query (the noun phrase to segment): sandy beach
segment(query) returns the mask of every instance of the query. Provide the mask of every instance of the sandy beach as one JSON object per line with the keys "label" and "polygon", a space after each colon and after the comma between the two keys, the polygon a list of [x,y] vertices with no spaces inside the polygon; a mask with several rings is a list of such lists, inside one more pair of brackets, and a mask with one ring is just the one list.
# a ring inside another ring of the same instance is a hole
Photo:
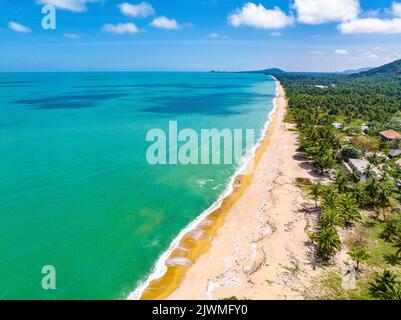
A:
{"label": "sandy beach", "polygon": [[284,89],[278,84],[279,94],[276,111],[266,137],[256,155],[256,166],[248,181],[241,181],[243,191],[227,210],[224,216],[224,222],[218,229],[209,247],[187,270],[177,289],[167,299],[219,299],[235,296],[241,299],[302,299],[302,285],[314,272],[308,257],[309,250],[307,245],[308,239],[305,232],[307,221],[303,213],[299,210],[306,200],[302,192],[295,184],[295,178],[300,177],[314,179],[312,169],[297,157],[297,133],[290,130],[293,126],[283,122],[287,106]]}

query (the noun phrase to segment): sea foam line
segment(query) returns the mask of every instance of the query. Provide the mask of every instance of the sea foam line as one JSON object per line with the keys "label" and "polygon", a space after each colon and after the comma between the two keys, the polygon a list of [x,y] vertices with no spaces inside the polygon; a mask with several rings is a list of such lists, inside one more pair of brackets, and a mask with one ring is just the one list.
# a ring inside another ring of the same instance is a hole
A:
{"label": "sea foam line", "polygon": [[247,169],[254,158],[257,150],[258,150],[266,136],[274,114],[277,109],[277,99],[279,95],[278,85],[278,81],[275,77],[271,76],[276,83],[276,88],[275,97],[273,100],[273,109],[269,112],[267,120],[264,125],[261,136],[251,150],[243,158],[237,170],[231,178],[225,190],[213,204],[209,208],[204,211],[186,227],[182,230],[176,238],[172,242],[167,250],[161,255],[159,257],[151,272],[144,281],[141,281],[134,291],[129,294],[127,298],[129,300],[139,300],[146,289],[152,281],[162,278],[166,273],[168,269],[167,262],[172,253],[178,248],[180,243],[184,236],[193,231],[203,222],[205,221],[208,216],[216,210],[220,208],[225,198],[232,194],[234,190],[234,184],[237,176],[238,176]]}

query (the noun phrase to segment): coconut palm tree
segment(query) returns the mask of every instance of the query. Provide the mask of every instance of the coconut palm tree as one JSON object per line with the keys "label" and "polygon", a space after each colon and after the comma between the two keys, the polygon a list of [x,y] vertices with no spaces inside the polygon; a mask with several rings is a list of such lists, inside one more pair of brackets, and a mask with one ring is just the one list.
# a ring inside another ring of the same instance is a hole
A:
{"label": "coconut palm tree", "polygon": [[376,178],[371,178],[366,186],[366,191],[367,191],[370,198],[371,203],[375,206],[377,201],[378,193],[380,187],[379,182]]}
{"label": "coconut palm tree", "polygon": [[341,248],[341,241],[339,236],[337,232],[334,227],[329,227],[324,229],[320,232],[316,234],[315,233],[314,240],[318,246],[319,253],[326,259],[338,252]]}
{"label": "coconut palm tree", "polygon": [[360,248],[358,247],[353,249],[347,253],[351,258],[353,260],[356,262],[356,270],[359,270],[360,263],[367,261],[370,257],[366,250],[364,248]]}
{"label": "coconut palm tree", "polygon": [[339,202],[339,211],[342,221],[342,225],[347,226],[351,226],[353,223],[361,220],[361,216],[360,211],[358,207],[357,202],[353,195],[349,193],[342,195]]}
{"label": "coconut palm tree", "polygon": [[322,193],[322,199],[323,207],[326,208],[335,208],[337,207],[338,197],[338,193],[333,189],[335,188],[329,187],[331,188],[326,189],[324,193]]}
{"label": "coconut palm tree", "polygon": [[376,274],[373,281],[370,285],[369,291],[373,297],[385,300],[389,298],[388,297],[389,292],[394,291],[394,288],[397,284],[397,279],[393,272],[386,270],[385,270],[380,274],[381,273],[376,273]]}
{"label": "coconut palm tree", "polygon": [[365,190],[364,186],[360,185],[354,185],[352,190],[352,194],[354,198],[359,206],[365,206],[368,201],[368,195],[366,191]]}
{"label": "coconut palm tree", "polygon": [[396,255],[398,259],[400,258],[401,250],[401,235],[396,241],[394,245],[395,248],[397,249],[396,254]]}
{"label": "coconut palm tree", "polygon": [[344,193],[348,190],[348,185],[349,179],[346,173],[342,170],[338,170],[336,173],[335,180],[334,182],[339,192]]}
{"label": "coconut palm tree", "polygon": [[309,194],[313,199],[315,201],[315,205],[316,209],[318,207],[318,203],[319,197],[321,193],[321,186],[320,182],[312,184],[309,188]]}
{"label": "coconut palm tree", "polygon": [[360,181],[361,177],[361,175],[359,171],[354,167],[352,167],[352,171],[350,175],[352,181],[356,183]]}
{"label": "coconut palm tree", "polygon": [[324,228],[340,226],[342,225],[342,219],[337,209],[335,208],[326,208],[321,215],[320,220],[320,225]]}
{"label": "coconut palm tree", "polygon": [[369,160],[372,164],[376,165],[380,164],[381,160],[381,159],[377,152],[375,152],[369,159]]}
{"label": "coconut palm tree", "polygon": [[374,169],[374,166],[370,163],[369,163],[366,168],[364,172],[364,175],[368,181],[369,180],[372,179],[376,177],[376,173]]}

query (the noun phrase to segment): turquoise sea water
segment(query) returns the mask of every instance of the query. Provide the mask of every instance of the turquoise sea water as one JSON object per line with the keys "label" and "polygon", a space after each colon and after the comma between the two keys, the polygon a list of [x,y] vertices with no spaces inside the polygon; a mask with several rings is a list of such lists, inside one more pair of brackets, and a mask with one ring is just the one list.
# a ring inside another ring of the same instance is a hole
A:
{"label": "turquoise sea water", "polygon": [[[255,129],[259,136],[272,108],[276,85],[271,77],[260,75],[244,74],[174,73],[2,73],[0,80],[0,299],[123,299],[148,275],[157,259],[166,249],[179,232],[212,204],[225,189],[228,182],[236,170],[235,165],[185,165],[150,166],[146,160],[146,151],[150,144],[145,138],[151,128],[168,128],[168,121],[177,120],[179,129],[190,128],[198,131],[203,128]],[[44,265],[53,265],[56,269],[56,290],[43,291],[41,270]]]}

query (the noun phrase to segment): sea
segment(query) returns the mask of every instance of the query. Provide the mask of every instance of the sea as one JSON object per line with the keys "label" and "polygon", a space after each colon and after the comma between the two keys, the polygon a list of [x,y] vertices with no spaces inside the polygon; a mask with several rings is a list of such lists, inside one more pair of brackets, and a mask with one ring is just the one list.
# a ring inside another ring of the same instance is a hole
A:
{"label": "sea", "polygon": [[[272,77],[260,74],[189,72],[62,72],[56,73],[0,73],[0,299],[125,299],[155,271],[155,264],[180,234],[224,195],[239,167],[251,157],[253,148],[262,136],[274,107],[276,84]],[[178,129],[192,129],[199,133],[203,129],[253,129],[255,133],[254,145],[244,148],[241,163],[201,164],[153,164],[148,162],[147,153],[152,142],[145,139],[151,130],[160,129],[167,133],[171,121],[178,123]]]}

